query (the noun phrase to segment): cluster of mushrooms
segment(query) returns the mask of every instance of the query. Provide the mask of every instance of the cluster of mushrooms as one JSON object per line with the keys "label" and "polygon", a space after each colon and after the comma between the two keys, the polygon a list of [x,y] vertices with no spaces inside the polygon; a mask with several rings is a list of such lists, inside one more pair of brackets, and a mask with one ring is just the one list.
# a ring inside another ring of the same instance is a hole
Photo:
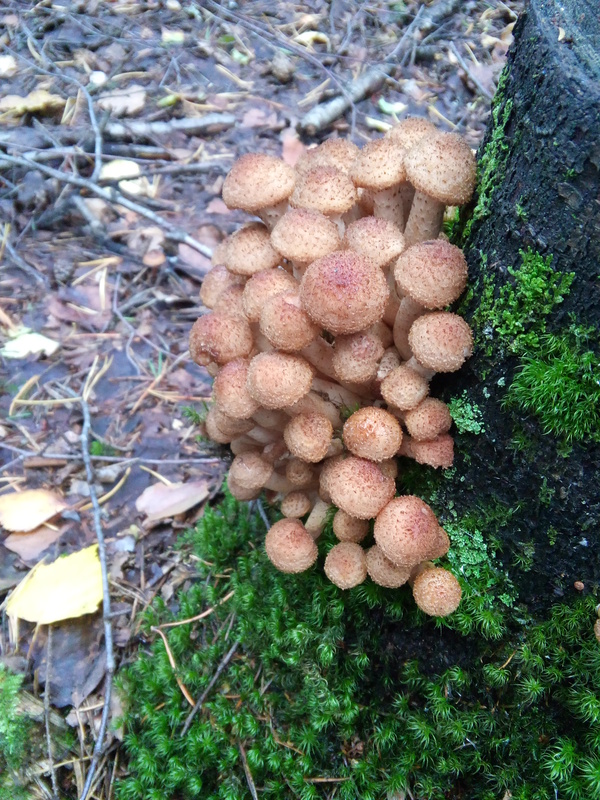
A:
{"label": "cluster of mushrooms", "polygon": [[[223,200],[230,209],[242,209],[263,221],[246,224],[219,244],[199,295],[208,312],[195,321],[190,337],[190,356],[214,376],[213,401],[205,421],[206,435],[217,443],[229,444],[234,456],[228,476],[228,488],[238,500],[252,500],[265,490],[271,502],[279,500],[283,518],[271,527],[264,542],[269,559],[281,572],[296,573],[309,569],[317,560],[316,540],[334,506],[333,530],[339,542],[328,553],[324,568],[329,580],[347,590],[369,578],[390,589],[409,582],[419,608],[437,617],[452,613],[460,603],[461,589],[454,575],[430,562],[448,552],[449,540],[430,507],[416,496],[396,496],[397,454],[437,468],[449,468],[453,461],[450,412],[443,402],[428,395],[433,374],[457,371],[472,352],[472,334],[464,319],[444,309],[458,298],[466,286],[467,268],[463,253],[440,234],[446,207],[466,204],[474,190],[476,167],[472,150],[459,135],[440,132],[425,119],[408,118],[361,148],[338,137],[306,151],[294,168],[275,157],[251,152],[235,162],[223,185]],[[365,551],[360,543],[369,536],[371,519],[375,544]]]}

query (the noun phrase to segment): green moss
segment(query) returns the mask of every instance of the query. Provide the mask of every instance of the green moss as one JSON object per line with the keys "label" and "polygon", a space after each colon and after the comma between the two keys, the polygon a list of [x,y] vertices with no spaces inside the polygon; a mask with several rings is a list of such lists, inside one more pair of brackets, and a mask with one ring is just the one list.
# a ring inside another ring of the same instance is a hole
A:
{"label": "green moss", "polygon": [[[116,783],[117,800],[244,799],[250,796],[240,748],[260,798],[329,798],[378,800],[402,791],[433,800],[456,796],[477,800],[496,800],[509,792],[515,800],[544,800],[557,796],[575,800],[599,800],[600,780],[597,769],[600,726],[600,649],[593,633],[595,599],[582,597],[573,607],[558,605],[544,623],[512,620],[518,628],[491,643],[472,632],[466,637],[446,631],[444,637],[459,637],[453,650],[440,642],[446,665],[432,668],[435,650],[426,650],[426,631],[439,623],[416,612],[407,589],[389,591],[367,584],[345,593],[323,580],[320,566],[301,576],[285,576],[272,569],[257,543],[265,536],[259,521],[229,498],[217,511],[209,510],[187,541],[201,559],[199,580],[179,594],[173,614],[158,599],[146,616],[142,634],[148,641],[120,680],[128,694],[125,723],[129,774]],[[205,691],[234,640],[240,642],[236,655],[220,674],[185,736],[180,732],[190,710],[177,684],[177,676],[196,699]],[[150,625],[190,618],[234,590],[234,596],[205,619],[164,630],[178,667],[173,671],[161,640],[151,633]],[[470,552],[478,555],[468,569],[481,569],[490,545],[474,540]],[[411,635],[419,644],[420,664],[406,655]]]}
{"label": "green moss", "polygon": [[448,402],[450,413],[459,432],[464,433],[481,434],[485,429],[481,411],[477,404],[468,400],[466,389],[461,396],[453,398]]}
{"label": "green moss", "polygon": [[28,748],[28,741],[31,725],[27,717],[19,711],[19,693],[22,682],[22,677],[11,673],[0,663],[0,800],[15,800],[27,797],[26,792],[20,781],[19,772],[23,766]]}

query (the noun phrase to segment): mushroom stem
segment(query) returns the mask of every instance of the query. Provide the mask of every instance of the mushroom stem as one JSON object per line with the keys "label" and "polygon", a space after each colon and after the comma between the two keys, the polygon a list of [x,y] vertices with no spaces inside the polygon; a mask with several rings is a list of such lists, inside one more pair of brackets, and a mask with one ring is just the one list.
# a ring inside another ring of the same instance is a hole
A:
{"label": "mushroom stem", "polygon": [[310,533],[313,539],[317,539],[320,535],[326,522],[327,514],[332,505],[319,499],[315,504],[306,521],[305,526],[306,530]]}
{"label": "mushroom stem", "polygon": [[403,231],[404,225],[403,198],[398,184],[387,189],[381,190],[373,193],[373,215],[377,218],[389,220],[397,225]]}
{"label": "mushroom stem", "polygon": [[275,205],[261,209],[256,213],[271,232],[281,217],[284,215],[288,208],[288,203],[287,199]]}
{"label": "mushroom stem", "polygon": [[404,296],[400,302],[393,327],[394,344],[403,359],[408,361],[412,356],[412,351],[409,344],[408,335],[411,327],[414,321],[425,313],[426,309],[409,296]]}
{"label": "mushroom stem", "polygon": [[412,203],[411,209],[404,232],[405,240],[407,247],[419,242],[431,240],[437,238],[442,228],[445,204],[419,191],[416,191]]}
{"label": "mushroom stem", "polygon": [[356,393],[344,387],[340,384],[318,378],[313,378],[312,385],[312,390],[327,397],[335,405],[339,407],[351,407],[361,403],[361,397]]}
{"label": "mushroom stem", "polygon": [[324,399],[313,390],[295,403],[283,409],[284,412],[291,416],[295,416],[302,413],[310,413],[314,412],[321,413],[329,419],[334,429],[338,429],[342,427],[342,421],[337,407],[332,403]]}
{"label": "mushroom stem", "polygon": [[436,370],[429,369],[420,364],[414,356],[411,356],[409,360],[407,360],[405,365],[424,377],[426,380],[430,381],[436,373]]}

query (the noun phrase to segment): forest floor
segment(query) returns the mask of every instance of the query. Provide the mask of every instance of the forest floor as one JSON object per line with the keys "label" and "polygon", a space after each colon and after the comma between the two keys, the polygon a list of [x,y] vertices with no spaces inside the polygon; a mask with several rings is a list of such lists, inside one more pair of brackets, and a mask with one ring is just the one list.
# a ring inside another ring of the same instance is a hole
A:
{"label": "forest floor", "polygon": [[[460,131],[475,149],[481,141],[520,3],[437,0],[428,4],[379,0],[291,3],[266,0],[225,4],[151,0],[7,2],[0,12],[0,448],[0,601],[44,558],[47,563],[95,544],[99,522],[105,537],[116,665],[136,657],[139,615],[158,595],[169,603],[176,589],[192,579],[195,565],[174,548],[178,533],[190,527],[219,492],[227,466],[226,452],[199,442],[188,408],[198,409],[210,395],[210,377],[188,359],[188,331],[201,310],[197,294],[214,245],[243,222],[242,214],[228,211],[219,197],[223,180],[235,157],[250,151],[269,152],[294,163],[306,147],[332,136],[350,136],[360,146],[406,115],[425,116],[443,129]],[[24,676],[32,714],[60,730],[66,722],[74,734],[62,767],[52,769],[45,743],[28,769],[31,797],[81,797],[101,723],[107,656],[101,612],[51,625],[38,625],[2,616],[0,664]],[[94,763],[93,797],[109,799],[117,770],[120,731],[110,728]],[[377,68],[382,76],[344,113],[328,121],[320,109],[313,121],[306,115]],[[18,503],[5,499],[32,489],[47,490],[36,502]],[[119,699],[114,693],[111,716],[119,716]]]}

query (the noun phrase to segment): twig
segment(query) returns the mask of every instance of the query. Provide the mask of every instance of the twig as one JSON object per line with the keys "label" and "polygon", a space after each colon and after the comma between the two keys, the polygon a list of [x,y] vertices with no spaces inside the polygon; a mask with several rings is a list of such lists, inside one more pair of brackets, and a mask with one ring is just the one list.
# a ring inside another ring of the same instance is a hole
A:
{"label": "twig", "polygon": [[50,730],[49,711],[50,713],[50,678],[52,655],[52,635],[53,629],[51,623],[48,627],[46,654],[46,669],[44,695],[44,712],[46,739],[51,778],[53,793],[53,800],[58,800],[58,786],[52,750],[52,742]]}
{"label": "twig", "polygon": [[460,66],[475,86],[479,89],[480,93],[488,99],[491,100],[493,96],[481,83],[473,74],[468,65],[463,59],[454,43],[455,42],[450,42],[450,47]]}
{"label": "twig", "polygon": [[248,787],[253,800],[258,800],[257,792],[249,766],[247,760],[246,754],[242,743],[238,739],[238,747],[242,760],[243,767]]}
{"label": "twig", "polygon": [[0,152],[0,163],[7,163],[37,170],[61,182],[71,184],[87,190],[103,199],[112,205],[121,205],[152,221],[164,230],[168,238],[186,244],[207,257],[212,257],[212,250],[149,209],[128,199],[119,192],[112,188],[103,188],[89,180],[62,172],[46,165],[37,163],[21,157],[9,156]]}
{"label": "twig", "polygon": [[226,602],[234,595],[234,591],[232,590],[223,597],[216,605],[193,617],[169,623],[165,623],[156,627],[157,632],[165,628],[178,627],[182,625],[201,620],[201,619],[205,618],[214,612],[216,608]]}
{"label": "twig", "polygon": [[112,139],[132,139],[143,138],[151,140],[155,137],[181,131],[191,136],[210,133],[216,133],[233,127],[236,121],[234,115],[223,113],[209,113],[202,117],[194,118],[173,119],[169,121],[162,121],[148,122],[141,120],[133,120],[126,123],[110,122],[105,126],[105,134]]}
{"label": "twig", "polygon": [[5,248],[11,259],[17,267],[30,276],[37,282],[47,287],[48,283],[47,278],[39,273],[35,268],[31,266],[16,252],[14,248],[7,239],[4,244]]}
{"label": "twig", "polygon": [[215,673],[204,691],[187,718],[181,732],[181,737],[186,734],[195,716],[202,706],[208,695],[223,671],[227,666],[240,645],[240,641],[238,639],[232,646],[220,663]]}
{"label": "twig", "polygon": [[184,697],[190,706],[194,707],[194,702],[187,688],[177,674],[177,665],[171,651],[165,634],[157,627],[152,626],[151,631],[159,634],[165,647],[168,659],[174,673],[176,681]]}
{"label": "twig", "polygon": [[267,516],[263,505],[260,499],[256,499],[255,503],[262,520],[264,523],[267,530],[271,529],[271,524]]}

